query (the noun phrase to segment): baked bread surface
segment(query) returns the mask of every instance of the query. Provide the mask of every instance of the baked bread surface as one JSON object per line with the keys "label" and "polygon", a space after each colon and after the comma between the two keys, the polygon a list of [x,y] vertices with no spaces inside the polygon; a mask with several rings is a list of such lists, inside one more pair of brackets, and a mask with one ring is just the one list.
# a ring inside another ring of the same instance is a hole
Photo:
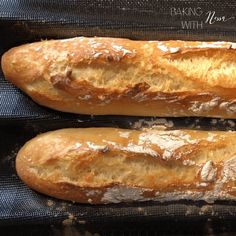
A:
{"label": "baked bread surface", "polygon": [[93,204],[151,200],[162,201],[170,201],[183,199],[212,201],[219,200],[235,200],[236,196],[236,132],[182,130],[164,131],[149,129],[141,131],[111,128],[81,128],[79,129],[63,129],[42,134],[27,142],[18,153],[16,161],[16,167],[19,177],[30,187],[42,193],[61,199]]}
{"label": "baked bread surface", "polygon": [[79,37],[65,40],[53,40],[38,42],[21,46],[11,49],[3,55],[1,63],[5,77],[30,96],[33,100],[42,105],[61,111],[74,113],[99,115],[108,114],[150,116],[198,116],[236,118],[236,58],[235,43],[225,42],[158,41],[137,41],[115,38],[91,38]]}

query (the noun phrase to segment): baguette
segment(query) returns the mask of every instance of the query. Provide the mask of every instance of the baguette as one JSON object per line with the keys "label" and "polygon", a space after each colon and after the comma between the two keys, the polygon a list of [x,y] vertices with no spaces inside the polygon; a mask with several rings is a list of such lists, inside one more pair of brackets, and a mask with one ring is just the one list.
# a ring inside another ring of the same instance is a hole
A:
{"label": "baguette", "polygon": [[75,128],[73,129],[64,129],[41,134],[25,144],[19,152],[16,159],[16,167],[19,177],[30,187],[42,193],[61,199],[84,203],[96,204],[154,200],[159,201],[170,201],[183,199],[194,200],[204,200],[211,203],[217,200],[236,200],[236,132],[213,131],[213,132],[204,131],[182,130],[164,131],[149,129],[143,131],[109,128]]}
{"label": "baguette", "polygon": [[230,118],[236,118],[236,44],[229,42],[155,41],[134,41],[126,39],[112,38],[91,38],[79,37],[65,40],[53,40],[38,42],[21,46],[11,49],[3,55],[1,63],[4,75],[10,81],[25,92],[36,102],[44,106],[61,111],[74,113],[100,115],[112,114],[121,115],[154,116],[173,117],[196,116]]}

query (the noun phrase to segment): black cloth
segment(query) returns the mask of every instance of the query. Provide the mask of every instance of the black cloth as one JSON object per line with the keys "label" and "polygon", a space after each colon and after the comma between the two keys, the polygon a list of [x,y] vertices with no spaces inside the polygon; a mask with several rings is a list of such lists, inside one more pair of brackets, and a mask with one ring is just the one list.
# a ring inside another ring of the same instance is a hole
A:
{"label": "black cloth", "polygon": [[[148,202],[144,203],[118,204],[92,206],[83,204],[73,204],[68,202],[57,200],[35,192],[31,190],[22,183],[16,175],[14,162],[17,151],[25,142],[39,133],[60,128],[71,127],[82,127],[105,126],[128,128],[132,128],[134,123],[141,119],[149,121],[155,118],[108,116],[86,116],[63,113],[39,106],[18,89],[4,79],[2,72],[0,72],[0,225],[33,224],[42,224],[69,223],[64,219],[81,224],[100,224],[129,222],[133,223],[155,221],[185,221],[192,222],[197,220],[220,219],[227,221],[234,221],[236,213],[235,202],[217,202],[213,205],[209,205],[203,202],[184,201],[165,203]],[[156,1],[117,0],[109,1],[95,0],[91,1],[79,0],[50,1],[46,0],[0,0],[0,50],[1,54],[9,48],[23,43],[49,38],[65,38],[75,36],[100,36],[123,37],[134,39],[178,39],[201,40],[234,40],[236,35],[235,15],[236,11],[236,1],[230,1]],[[226,120],[198,118],[170,118],[166,121],[172,121],[174,126],[170,128],[189,128],[219,130],[235,130],[233,120]],[[202,21],[203,28],[193,29],[183,29],[181,21],[198,21],[198,28]],[[211,24],[205,23],[208,11],[216,12],[215,15],[221,20]],[[225,17],[226,22],[222,22],[222,16]]]}

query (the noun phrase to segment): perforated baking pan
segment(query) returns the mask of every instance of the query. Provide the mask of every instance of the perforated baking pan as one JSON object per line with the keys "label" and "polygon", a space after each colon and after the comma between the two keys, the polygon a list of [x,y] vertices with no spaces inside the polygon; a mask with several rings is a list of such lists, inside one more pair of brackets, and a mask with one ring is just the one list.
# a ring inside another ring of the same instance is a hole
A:
{"label": "perforated baking pan", "polygon": [[[29,139],[42,132],[68,127],[92,127],[103,126],[138,129],[149,126],[154,124],[164,126],[168,129],[185,128],[211,130],[236,130],[235,120],[212,119],[202,118],[171,118],[108,116],[88,116],[57,112],[40,106],[35,103],[28,97],[4,79],[2,72],[0,72],[0,225],[33,224],[106,224],[122,222],[180,221],[197,222],[211,220],[234,221],[236,216],[236,206],[235,202],[220,201],[210,205],[203,202],[182,201],[163,203],[153,202],[101,205],[94,206],[57,200],[35,192],[31,190],[20,181],[15,172],[15,156],[20,147]],[[133,39],[151,39],[220,40],[235,41],[236,32],[236,21],[235,17],[236,7],[235,1],[129,1],[122,0],[116,1],[79,1],[73,0],[56,1],[36,0],[32,1],[2,0],[0,4],[0,54],[11,47],[25,43],[42,39],[59,38],[66,38],[74,36],[98,36],[125,37]],[[182,22],[198,22],[198,27],[183,28]],[[209,12],[216,17],[220,17],[217,22],[213,17],[210,25],[208,18]]]}

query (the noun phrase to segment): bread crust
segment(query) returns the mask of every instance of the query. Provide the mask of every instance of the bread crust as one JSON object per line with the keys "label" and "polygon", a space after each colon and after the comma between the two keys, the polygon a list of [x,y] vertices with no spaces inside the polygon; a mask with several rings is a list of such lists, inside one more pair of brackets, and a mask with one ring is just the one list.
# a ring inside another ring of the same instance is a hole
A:
{"label": "bread crust", "polygon": [[84,203],[96,204],[151,200],[160,201],[170,201],[183,199],[196,200],[203,200],[210,202],[217,200],[236,200],[236,132],[179,130],[169,131],[164,131],[149,129],[143,131],[109,128],[82,128],[80,129],[65,129],[54,131],[39,135],[25,144],[18,153],[16,160],[16,169],[19,176],[28,186],[42,193],[61,199]]}
{"label": "bread crust", "polygon": [[38,42],[21,46],[11,49],[3,55],[1,63],[5,77],[26,93],[36,102],[44,106],[61,111],[75,113],[101,115],[107,114],[149,116],[198,116],[232,118],[236,118],[236,58],[235,43],[227,42],[156,41],[134,41],[126,39],[112,38],[91,38],[79,37],[65,40],[53,40]]}

